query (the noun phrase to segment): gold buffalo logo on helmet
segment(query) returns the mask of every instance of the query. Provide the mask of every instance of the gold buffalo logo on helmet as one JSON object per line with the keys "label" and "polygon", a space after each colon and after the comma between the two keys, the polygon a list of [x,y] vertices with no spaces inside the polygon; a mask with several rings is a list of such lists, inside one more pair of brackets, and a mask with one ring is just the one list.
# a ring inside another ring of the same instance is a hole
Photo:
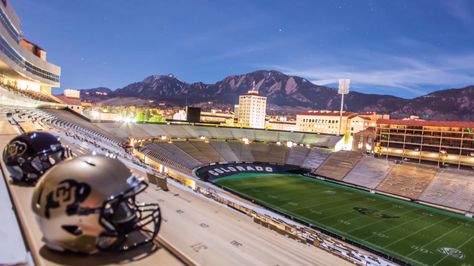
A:
{"label": "gold buffalo logo on helmet", "polygon": [[8,145],[7,150],[7,155],[11,158],[12,158],[23,155],[26,152],[27,148],[27,144],[23,142],[19,141],[15,141]]}

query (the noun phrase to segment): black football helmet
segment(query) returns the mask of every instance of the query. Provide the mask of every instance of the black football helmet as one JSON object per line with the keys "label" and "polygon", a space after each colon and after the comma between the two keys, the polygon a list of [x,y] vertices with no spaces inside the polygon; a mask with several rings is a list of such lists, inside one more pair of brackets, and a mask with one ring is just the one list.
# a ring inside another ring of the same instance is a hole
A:
{"label": "black football helmet", "polygon": [[50,168],[54,165],[65,159],[71,155],[69,149],[64,148],[58,138],[49,133],[43,132],[28,132],[13,138],[5,147],[3,153],[3,159],[6,166],[12,179],[15,181],[30,183],[34,183]]}

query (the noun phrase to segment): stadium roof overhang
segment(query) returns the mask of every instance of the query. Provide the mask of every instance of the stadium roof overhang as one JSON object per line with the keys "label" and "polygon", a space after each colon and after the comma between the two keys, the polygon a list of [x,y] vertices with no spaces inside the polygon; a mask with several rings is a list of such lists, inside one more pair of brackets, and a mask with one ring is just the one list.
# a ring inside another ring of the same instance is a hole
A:
{"label": "stadium roof overhang", "polygon": [[12,67],[0,57],[0,75],[3,75],[13,79],[24,80],[29,82],[33,82],[41,85],[42,86],[59,87],[59,82],[47,81],[46,83],[43,79],[39,78],[36,79],[22,73],[16,70]]}

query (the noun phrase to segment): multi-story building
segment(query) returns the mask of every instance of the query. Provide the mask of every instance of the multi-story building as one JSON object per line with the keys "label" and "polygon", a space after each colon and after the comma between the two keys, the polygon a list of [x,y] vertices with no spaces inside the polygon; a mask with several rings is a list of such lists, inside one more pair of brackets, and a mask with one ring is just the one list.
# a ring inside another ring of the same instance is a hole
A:
{"label": "multi-story building", "polygon": [[233,125],[234,116],[229,112],[224,112],[220,110],[216,110],[214,109],[210,111],[212,112],[201,112],[201,122],[218,123],[224,125]]}
{"label": "multi-story building", "polygon": [[83,115],[84,107],[80,99],[80,92],[79,90],[69,89],[65,89],[61,95],[56,95],[54,96],[58,99],[65,105],[70,109]]}
{"label": "multi-story building", "polygon": [[234,106],[234,118],[237,119],[238,119],[239,109],[239,105],[237,104],[235,105]]}
{"label": "multi-story building", "polygon": [[266,122],[266,126],[268,129],[275,130],[279,130],[290,131],[292,131],[290,132],[297,131],[296,121],[268,121]]}
{"label": "multi-story building", "polygon": [[368,153],[372,153],[374,148],[374,143],[376,132],[376,128],[374,127],[368,127],[367,129],[357,132],[353,134],[352,149],[354,151],[364,152]]}
{"label": "multi-story building", "polygon": [[46,61],[46,51],[39,46],[30,41],[24,39],[20,27],[20,20],[13,9],[9,0],[2,0],[0,3],[0,82],[7,85],[23,90],[30,90],[51,95],[51,87],[59,87],[61,68]]}
{"label": "multi-story building", "polygon": [[268,115],[266,119],[266,124],[265,128],[268,129],[275,130],[292,131],[297,131],[296,121],[293,119],[289,119],[289,117],[288,116],[280,115]]}
{"label": "multi-story building", "polygon": [[104,112],[95,110],[90,113],[90,115],[94,121],[119,121],[121,117],[119,113],[109,112]]}
{"label": "multi-story building", "polygon": [[172,119],[175,120],[180,120],[185,121],[187,116],[186,115],[186,111],[184,110],[179,110],[179,111],[174,114],[173,113]]}
{"label": "multi-story building", "polygon": [[296,119],[296,126],[298,131],[319,133],[332,134],[339,134],[339,125],[341,120],[340,134],[351,136],[356,133],[364,130],[370,127],[375,127],[377,119],[384,117],[388,118],[388,116],[377,115],[376,113],[362,113],[342,112],[342,120],[339,111],[318,110],[316,111],[310,111],[299,113]]}
{"label": "multi-story building", "polygon": [[263,129],[265,127],[266,105],[266,97],[259,94],[257,90],[254,88],[250,90],[246,94],[240,95],[239,99],[238,116],[237,115],[239,123],[241,127],[259,128]]}
{"label": "multi-story building", "polygon": [[357,115],[365,119],[366,119],[366,126],[369,127],[375,127],[376,125],[376,121],[380,119],[390,119],[390,115],[388,114],[378,114],[374,112],[361,112],[363,113],[358,113]]}
{"label": "multi-story building", "polygon": [[[297,114],[296,119],[296,126],[298,131],[319,133],[332,134],[339,134],[340,115],[339,111],[331,111],[323,110],[321,111],[310,111],[304,112]],[[342,135],[346,134],[346,130],[348,126],[349,119],[356,116],[356,113],[346,112],[342,112],[341,133]]]}
{"label": "multi-story building", "polygon": [[474,122],[434,121],[406,120],[377,120],[375,147],[374,152],[379,155],[388,157],[391,156],[420,162],[424,161],[433,162],[440,166],[449,165],[474,167]]}
{"label": "multi-story building", "polygon": [[75,98],[80,99],[80,90],[70,89],[65,89],[63,93],[64,95],[65,96],[71,98]]}
{"label": "multi-story building", "polygon": [[61,95],[56,95],[55,97],[61,101],[61,103],[70,109],[78,113],[83,114],[84,108],[79,97],[72,97],[65,95],[67,94],[63,94]]}

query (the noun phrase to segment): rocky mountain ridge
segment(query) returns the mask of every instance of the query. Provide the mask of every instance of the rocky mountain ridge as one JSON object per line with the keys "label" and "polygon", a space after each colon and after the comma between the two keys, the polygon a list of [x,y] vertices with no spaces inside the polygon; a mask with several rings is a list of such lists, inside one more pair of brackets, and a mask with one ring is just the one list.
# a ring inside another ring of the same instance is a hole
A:
{"label": "rocky mountain ridge", "polygon": [[[180,80],[173,75],[156,75],[150,76],[139,82],[132,83],[122,88],[118,88],[114,91],[103,87],[81,91],[81,97],[86,100],[97,101],[106,100],[113,103],[113,97],[122,98],[130,97],[151,100],[156,103],[163,102],[168,104],[184,106],[185,104],[201,106],[210,102],[215,105],[231,107],[238,102],[238,97],[249,90],[254,85],[261,95],[267,96],[267,101],[271,110],[277,113],[289,110],[321,109],[338,110],[340,105],[340,97],[334,88],[316,85],[302,77],[292,76],[276,71],[261,70],[245,74],[229,76],[213,84],[207,84],[202,82],[188,83]],[[411,115],[417,115],[426,119],[447,120],[474,120],[474,85],[463,88],[442,90],[411,99],[406,99],[389,95],[366,94],[355,91],[350,92],[345,98],[345,110],[356,112],[373,111],[379,113],[389,113],[394,117],[405,117]],[[97,91],[108,94],[96,96]]]}

